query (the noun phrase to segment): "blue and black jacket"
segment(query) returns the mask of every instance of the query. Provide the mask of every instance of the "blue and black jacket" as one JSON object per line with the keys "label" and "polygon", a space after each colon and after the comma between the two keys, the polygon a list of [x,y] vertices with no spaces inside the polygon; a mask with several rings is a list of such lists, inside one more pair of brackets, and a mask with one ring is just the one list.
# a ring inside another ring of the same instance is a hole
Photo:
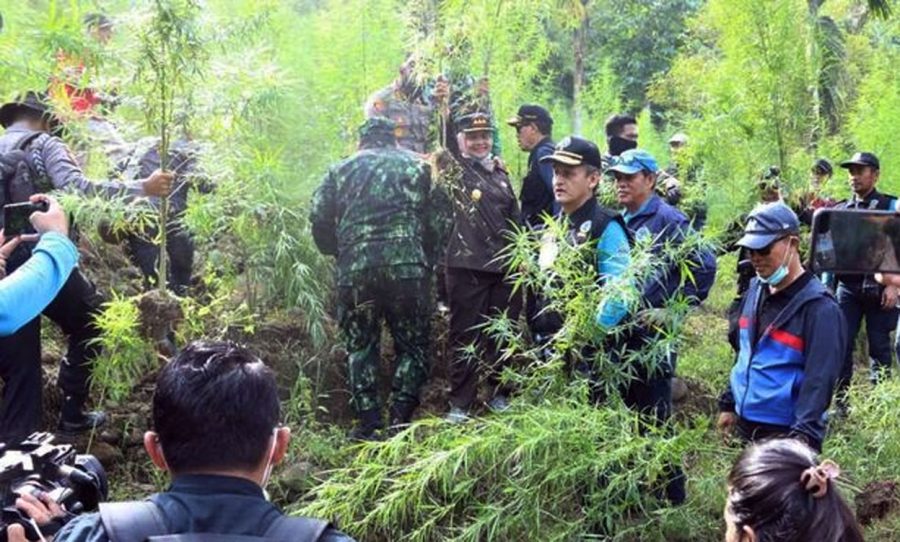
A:
{"label": "blue and black jacket", "polygon": [[815,443],[821,443],[825,437],[827,409],[831,401],[835,384],[840,372],[847,341],[847,330],[839,307],[833,296],[818,279],[812,277],[793,297],[765,330],[757,330],[757,314],[764,286],[756,277],[752,281],[742,305],[739,323],[739,350],[736,363],[731,372],[730,388],[720,400],[720,410],[736,412],[742,419],[755,423],[784,427],[786,433],[797,433]]}
{"label": "blue and black jacket", "polygon": [[[710,250],[700,250],[690,255],[691,263],[692,280],[682,280],[678,262],[671,261],[653,277],[646,281],[643,287],[643,299],[648,306],[656,308],[664,307],[667,302],[680,292],[689,298],[693,303],[698,304],[706,299],[714,283],[717,266],[714,253]],[[627,213],[623,215],[630,233],[639,241],[648,237],[652,238],[652,250],[655,255],[663,257],[663,250],[666,244],[680,244],[693,230],[688,219],[682,212],[666,203],[658,196],[654,194],[635,214]]]}

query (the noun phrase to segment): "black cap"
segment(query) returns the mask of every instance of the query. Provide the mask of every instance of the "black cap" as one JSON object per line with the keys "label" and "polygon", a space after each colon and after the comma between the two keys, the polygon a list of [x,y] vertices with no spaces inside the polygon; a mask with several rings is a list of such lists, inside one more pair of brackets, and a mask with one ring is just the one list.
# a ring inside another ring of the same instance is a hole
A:
{"label": "black cap", "polygon": [[845,161],[840,164],[840,167],[847,169],[853,165],[870,166],[877,170],[880,170],[880,164],[878,158],[874,154],[867,152],[856,152],[850,159]]}
{"label": "black cap", "polygon": [[46,93],[39,93],[32,91],[28,91],[25,95],[12,102],[0,106],[0,125],[5,128],[9,127],[22,112],[29,112],[48,117],[50,121],[51,127],[58,127],[60,123],[58,119],[54,116],[48,102]]}
{"label": "black cap", "polygon": [[477,112],[460,117],[456,120],[458,131],[464,133],[469,133],[487,131],[493,131],[493,127],[491,122],[491,118],[488,114],[481,112]]}
{"label": "black cap", "polygon": [[818,158],[814,163],[811,169],[814,173],[832,175],[833,173],[833,168],[829,161],[823,158]]}
{"label": "black cap", "polygon": [[96,13],[90,13],[84,16],[83,21],[84,25],[90,28],[109,29],[113,29],[113,24],[110,18],[104,14],[94,12]]}
{"label": "black cap", "polygon": [[551,161],[572,166],[583,165],[581,164],[590,165],[602,169],[603,166],[601,154],[596,144],[588,140],[575,136],[569,136],[560,141],[556,146],[553,154],[540,158],[541,162]]}
{"label": "black cap", "polygon": [[553,120],[549,112],[539,105],[525,104],[520,106],[516,115],[507,120],[508,125],[517,127],[523,125],[535,122],[543,122],[552,125]]}

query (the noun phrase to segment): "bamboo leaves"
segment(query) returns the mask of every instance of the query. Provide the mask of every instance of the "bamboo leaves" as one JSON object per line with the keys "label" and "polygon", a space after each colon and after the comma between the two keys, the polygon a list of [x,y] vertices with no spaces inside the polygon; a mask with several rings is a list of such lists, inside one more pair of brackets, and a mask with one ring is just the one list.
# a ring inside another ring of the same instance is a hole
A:
{"label": "bamboo leaves", "polygon": [[[197,83],[206,54],[199,29],[198,17],[200,6],[195,0],[154,0],[147,22],[139,36],[141,47],[140,59],[135,77],[144,88],[146,122],[150,130],[159,135],[160,170],[167,170],[174,125],[178,113],[187,114],[190,110],[192,85]],[[160,247],[158,284],[161,291],[166,291],[167,261],[167,232],[169,227],[168,206],[168,197],[163,197],[159,206],[159,243]]]}

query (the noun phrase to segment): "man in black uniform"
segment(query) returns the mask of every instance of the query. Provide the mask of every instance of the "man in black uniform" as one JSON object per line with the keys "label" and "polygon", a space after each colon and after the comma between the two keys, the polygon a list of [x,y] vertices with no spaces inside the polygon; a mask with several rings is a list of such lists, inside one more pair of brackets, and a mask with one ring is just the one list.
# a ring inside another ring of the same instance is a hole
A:
{"label": "man in black uniform", "polygon": [[[0,138],[0,155],[11,156],[17,151],[22,151],[19,171],[24,173],[8,179],[2,195],[3,203],[22,202],[33,194],[58,189],[78,191],[89,195],[120,196],[165,196],[170,192],[173,176],[167,172],[154,171],[148,178],[126,183],[89,181],[75,161],[71,150],[58,138],[49,134],[59,125],[42,96],[36,93],[28,93],[23,99],[3,105],[0,109],[0,123],[6,130]],[[105,422],[106,416],[101,412],[83,412],[89,389],[90,365],[101,349],[94,341],[100,333],[93,322],[102,302],[92,283],[76,268],[55,299],[42,313],[57,323],[68,338],[68,351],[60,366],[58,383],[64,394],[59,429],[67,433],[76,433],[94,428]],[[4,395],[0,417],[0,441],[17,441],[38,429],[41,419],[42,375],[40,361],[40,319],[36,318],[11,336],[0,339],[0,376],[5,382]],[[9,259],[7,269],[10,273],[26,261],[33,245],[22,243]]]}
{"label": "man in black uniform", "polygon": [[[890,334],[898,322],[898,288],[892,285],[883,286],[876,281],[874,275],[837,275],[837,299],[847,324],[848,344],[838,388],[838,400],[841,407],[847,406],[843,392],[847,389],[853,374],[853,351],[856,337],[863,319],[865,319],[871,366],[871,380],[877,380],[881,370],[889,371],[892,361]],[[880,162],[873,153],[857,152],[852,158],[841,163],[840,167],[849,170],[849,182],[854,194],[852,198],[837,205],[835,209],[851,209],[896,211],[898,198],[877,192],[876,185],[880,176]]]}
{"label": "man in black uniform", "polygon": [[522,188],[520,193],[521,213],[524,221],[530,228],[540,228],[543,224],[543,216],[554,216],[559,208],[553,196],[553,168],[549,162],[541,162],[542,158],[553,154],[554,144],[551,138],[553,121],[548,111],[539,105],[522,105],[516,115],[508,120],[507,124],[516,129],[518,143],[521,150],[529,152],[528,171],[522,182]]}
{"label": "man in black uniform", "polygon": [[[556,147],[554,153],[542,160],[553,165],[554,173],[554,194],[568,229],[567,242],[576,245],[595,242],[596,248],[592,253],[589,265],[595,266],[600,282],[606,281],[622,275],[630,264],[629,239],[625,222],[619,214],[601,205],[595,197],[595,191],[602,177],[602,158],[598,147],[591,141],[572,136],[564,138]],[[529,323],[533,335],[539,343],[544,343],[559,330],[563,322],[563,316],[541,309]],[[623,300],[609,300],[598,311],[597,323],[600,329],[610,328],[618,324],[627,314],[627,308]],[[545,236],[542,254],[555,254],[556,250],[545,245],[556,241]],[[541,267],[549,268],[553,263],[552,258],[541,256]]]}

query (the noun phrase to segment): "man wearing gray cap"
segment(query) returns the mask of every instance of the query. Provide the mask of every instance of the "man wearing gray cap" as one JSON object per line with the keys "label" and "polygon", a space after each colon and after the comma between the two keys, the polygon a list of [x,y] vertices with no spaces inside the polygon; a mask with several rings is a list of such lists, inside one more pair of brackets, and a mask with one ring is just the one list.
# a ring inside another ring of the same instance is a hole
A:
{"label": "man wearing gray cap", "polygon": [[790,436],[800,439],[820,451],[826,432],[826,415],[840,371],[847,342],[847,328],[841,311],[833,296],[813,274],[803,268],[798,250],[800,223],[793,211],[781,201],[759,206],[749,215],[744,235],[737,243],[748,250],[756,274],[741,305],[739,324],[739,345],[737,361],[731,372],[730,384],[719,400],[720,413],[717,426],[724,434],[736,430],[739,437],[747,442],[779,436]]}

